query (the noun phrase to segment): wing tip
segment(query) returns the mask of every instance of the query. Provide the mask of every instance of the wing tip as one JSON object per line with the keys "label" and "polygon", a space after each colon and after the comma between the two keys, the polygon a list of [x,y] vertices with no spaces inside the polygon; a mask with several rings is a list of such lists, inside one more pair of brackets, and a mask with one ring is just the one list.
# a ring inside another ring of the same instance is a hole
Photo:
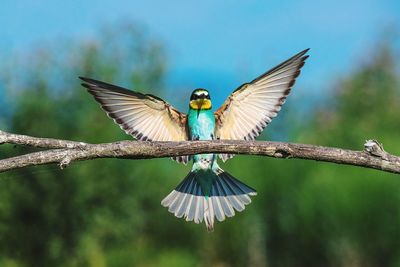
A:
{"label": "wing tip", "polygon": [[90,93],[91,88],[90,84],[85,83],[81,83],[81,87],[82,86],[88,90]]}
{"label": "wing tip", "polygon": [[311,56],[307,54],[310,50],[310,48],[307,48],[293,56],[287,60],[283,63],[281,64],[287,63],[289,64],[295,61],[300,60],[301,62],[300,66],[299,64],[299,69],[300,69],[304,66],[305,60],[306,60]]}
{"label": "wing tip", "polygon": [[307,48],[298,53],[294,56],[292,57],[295,58],[296,58],[304,56],[303,58],[305,58],[305,59],[309,57],[309,55],[305,55],[310,51],[310,48]]}
{"label": "wing tip", "polygon": [[98,85],[99,83],[103,83],[99,81],[94,79],[82,76],[79,76],[77,77],[85,83],[82,83],[83,86],[85,84],[90,85]]}
{"label": "wing tip", "polygon": [[299,53],[303,55],[310,51],[311,48],[307,48],[302,51]]}
{"label": "wing tip", "polygon": [[94,90],[92,89],[98,88],[105,84],[106,83],[104,83],[100,81],[85,77],[81,76],[78,76],[79,79],[83,81],[81,84],[81,86],[85,87],[88,91],[90,93],[94,95],[95,95],[92,91]]}
{"label": "wing tip", "polygon": [[301,60],[302,62],[300,66],[299,67],[300,70],[304,65],[305,63],[305,61],[311,56],[307,54],[310,50],[310,48],[308,48],[306,49],[301,52],[300,53]]}

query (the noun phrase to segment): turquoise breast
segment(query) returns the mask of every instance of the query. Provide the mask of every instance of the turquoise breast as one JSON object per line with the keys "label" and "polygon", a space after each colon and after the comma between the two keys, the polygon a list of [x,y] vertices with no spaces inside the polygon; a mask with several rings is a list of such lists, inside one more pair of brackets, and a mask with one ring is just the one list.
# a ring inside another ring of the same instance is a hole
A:
{"label": "turquoise breast", "polygon": [[214,114],[211,110],[200,110],[199,114],[198,111],[190,109],[188,115],[188,122],[190,138],[193,140],[212,140],[214,136],[215,123],[215,119]]}
{"label": "turquoise breast", "polygon": [[[190,138],[192,140],[210,140],[214,139],[215,119],[213,112],[210,110],[200,110],[199,114],[198,111],[190,109],[188,115],[188,123]],[[214,166],[216,159],[215,154],[200,154],[193,156],[194,165],[193,166],[193,170],[197,170],[201,169],[203,170],[210,169]]]}

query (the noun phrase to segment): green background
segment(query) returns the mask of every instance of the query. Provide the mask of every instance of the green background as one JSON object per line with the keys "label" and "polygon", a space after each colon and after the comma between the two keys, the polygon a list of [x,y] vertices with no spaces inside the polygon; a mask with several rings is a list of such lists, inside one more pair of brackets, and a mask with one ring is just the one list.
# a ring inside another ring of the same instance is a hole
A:
{"label": "green background", "polygon": [[[244,212],[217,225],[214,233],[207,233],[205,227],[174,218],[159,202],[177,185],[190,169],[168,159],[132,160],[102,159],[72,163],[66,170],[60,170],[56,165],[32,167],[0,174],[0,266],[279,266],[400,266],[400,180],[398,175],[355,167],[301,160],[287,160],[248,156],[237,156],[221,166],[247,184],[257,189],[258,194]],[[92,77],[165,97],[165,83],[168,60],[162,43],[150,36],[140,27],[126,24],[101,30],[95,42],[84,41],[66,42],[34,48],[25,56],[11,54],[1,64],[0,79],[5,89],[0,110],[0,129],[16,133],[96,143],[130,139],[108,118],[91,97],[81,86],[77,76]],[[288,100],[282,111],[259,139],[280,140],[361,150],[366,139],[377,138],[391,154],[400,154],[400,122],[399,117],[400,89],[396,45],[396,37],[390,35],[378,40],[364,62],[355,64],[352,71],[345,76],[337,77],[336,82],[321,89],[321,97],[314,103],[309,99]],[[0,149],[0,159],[36,150],[4,144]],[[185,107],[187,100],[177,96],[175,100]],[[293,91],[308,90],[295,86]]]}

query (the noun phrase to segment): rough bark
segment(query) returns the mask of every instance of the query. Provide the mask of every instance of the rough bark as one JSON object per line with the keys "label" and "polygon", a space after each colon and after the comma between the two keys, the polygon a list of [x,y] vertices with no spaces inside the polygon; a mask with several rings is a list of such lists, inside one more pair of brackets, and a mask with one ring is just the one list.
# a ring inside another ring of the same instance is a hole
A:
{"label": "rough bark", "polygon": [[67,167],[72,161],[105,158],[145,159],[205,153],[221,153],[255,155],[279,158],[294,158],[321,161],[365,167],[393,173],[400,173],[400,157],[392,155],[384,151],[382,145],[374,140],[368,140],[364,145],[366,150],[362,151],[293,143],[262,141],[236,141],[226,140],[204,141],[164,142],[153,142],[123,141],[111,143],[95,144],[46,138],[40,138],[23,135],[19,135],[0,131],[0,145],[6,143],[18,145],[24,145],[49,149],[41,151],[0,160],[0,172],[7,171],[28,166],[56,163],[62,168]]}

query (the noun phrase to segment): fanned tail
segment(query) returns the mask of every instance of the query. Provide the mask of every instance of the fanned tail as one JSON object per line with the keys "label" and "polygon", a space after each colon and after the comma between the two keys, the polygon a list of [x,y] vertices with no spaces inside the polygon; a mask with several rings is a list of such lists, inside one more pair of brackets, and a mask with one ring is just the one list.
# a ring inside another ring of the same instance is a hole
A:
{"label": "fanned tail", "polygon": [[161,203],[164,207],[168,207],[168,211],[172,213],[179,218],[184,218],[188,221],[193,221],[196,223],[200,223],[204,220],[208,231],[212,231],[214,227],[214,217],[219,221],[224,221],[226,217],[233,217],[235,214],[235,210],[239,212],[245,209],[245,205],[251,204],[250,196],[254,196],[257,194],[255,190],[241,182],[228,173],[219,168],[215,170],[192,170],[176,188],[168,196],[163,199]]}

